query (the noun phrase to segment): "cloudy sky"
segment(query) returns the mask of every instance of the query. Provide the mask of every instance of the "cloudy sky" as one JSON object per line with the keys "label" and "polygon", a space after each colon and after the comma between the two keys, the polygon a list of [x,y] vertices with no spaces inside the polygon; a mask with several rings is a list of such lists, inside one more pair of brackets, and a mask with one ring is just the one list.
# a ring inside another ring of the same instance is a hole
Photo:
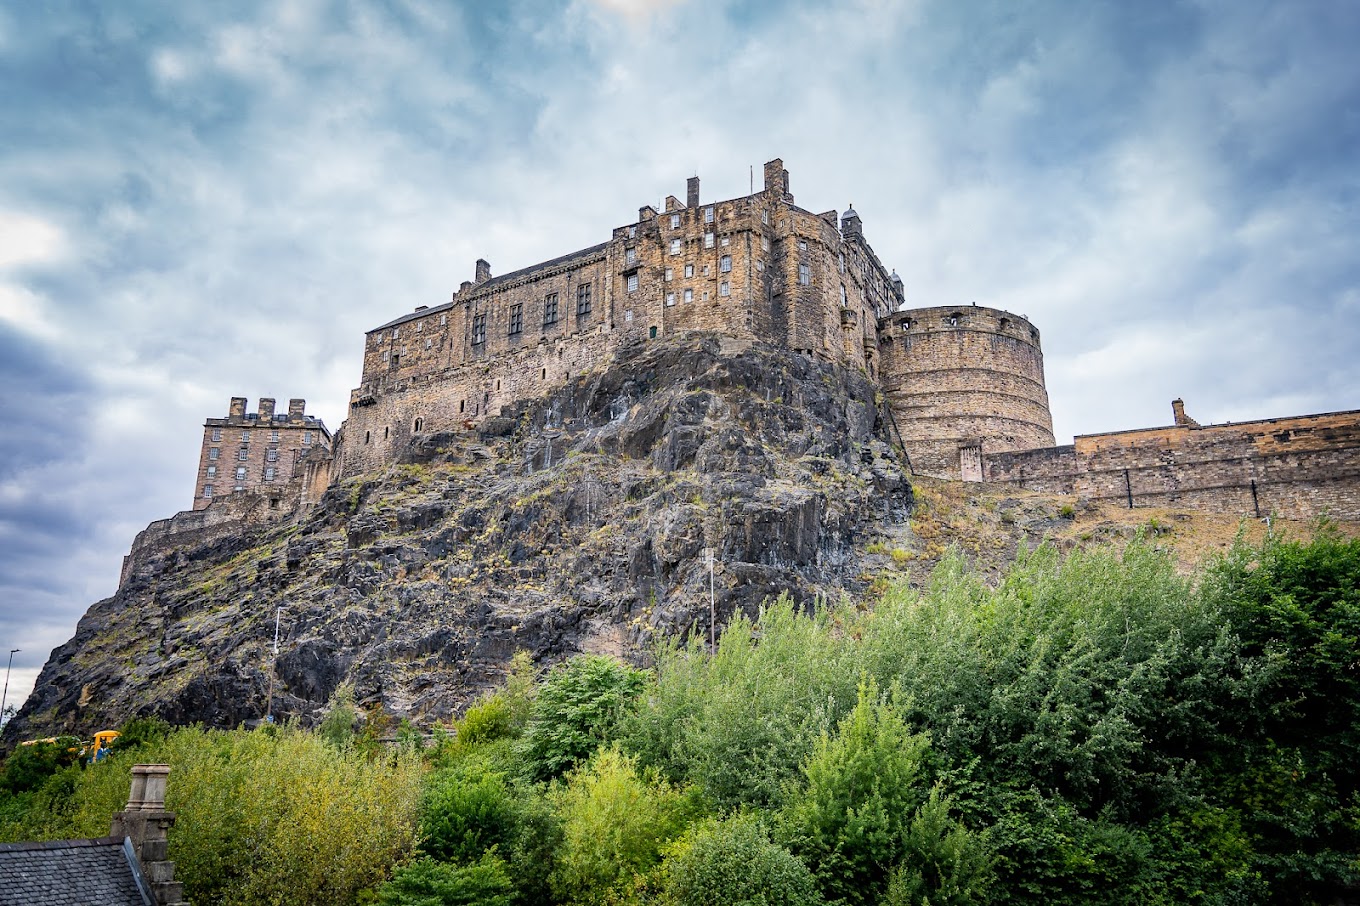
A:
{"label": "cloudy sky", "polygon": [[224,415],[229,396],[300,396],[335,429],[359,375],[363,331],[421,304],[440,304],[484,256],[498,274],[596,242],[700,174],[704,201],[747,194],[750,167],[783,157],[799,204],[818,212],[854,203],[881,258],[902,276],[913,306],[980,302],[1029,316],[1042,332],[1058,442],[1081,433],[1166,424],[1176,395],[1202,423],[1360,408],[1360,5],[1351,0],[1032,0],[569,0],[281,1],[221,4],[49,2],[0,5],[0,528],[0,656],[18,646],[9,701],[24,697],[51,649],[69,637],[87,605],[114,592],[121,558],[139,528],[190,505],[202,418]]}

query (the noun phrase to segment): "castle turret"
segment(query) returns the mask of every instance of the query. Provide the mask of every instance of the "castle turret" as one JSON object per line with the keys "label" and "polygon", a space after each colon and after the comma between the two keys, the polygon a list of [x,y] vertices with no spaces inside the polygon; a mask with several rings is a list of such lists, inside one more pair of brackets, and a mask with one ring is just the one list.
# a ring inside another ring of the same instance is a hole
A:
{"label": "castle turret", "polygon": [[981,480],[982,454],[1054,446],[1054,437],[1045,384],[1039,333],[1025,318],[995,308],[975,306],[941,307],[899,311],[880,322],[881,377],[893,420],[916,473],[946,478]]}

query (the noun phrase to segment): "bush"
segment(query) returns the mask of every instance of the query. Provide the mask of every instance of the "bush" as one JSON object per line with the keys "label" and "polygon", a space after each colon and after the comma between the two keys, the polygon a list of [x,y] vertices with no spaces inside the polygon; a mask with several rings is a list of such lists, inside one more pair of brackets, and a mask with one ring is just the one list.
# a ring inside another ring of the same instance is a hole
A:
{"label": "bush", "polygon": [[603,903],[660,864],[663,846],[680,835],[700,810],[694,799],[662,783],[649,782],[638,775],[635,762],[615,748],[602,749],[591,763],[569,775],[566,785],[551,794],[561,819],[562,841],[550,886],[560,900],[578,903]]}
{"label": "bush", "polygon": [[720,821],[707,822],[674,849],[666,863],[666,896],[674,906],[711,906],[716,903],[731,906],[816,906],[822,902],[814,878],[806,866],[786,849],[772,842],[757,817],[747,814]]}
{"label": "bush", "polygon": [[510,906],[512,887],[505,863],[493,855],[486,855],[472,865],[461,867],[425,858],[398,869],[391,880],[380,888],[376,901],[379,906]]}
{"label": "bush", "polygon": [[542,683],[533,702],[523,748],[527,768],[534,779],[541,780],[557,777],[584,761],[604,743],[613,739],[622,716],[645,685],[645,674],[610,658],[595,656],[578,656],[553,669]]}
{"label": "bush", "polygon": [[951,819],[948,804],[937,786],[916,813],[905,834],[903,860],[892,874],[883,906],[966,906],[988,902],[988,893],[992,880],[992,856],[985,835],[971,833],[961,822]]}
{"label": "bush", "polygon": [[428,782],[422,803],[420,826],[422,851],[438,860],[465,864],[475,862],[490,848],[508,846],[515,840],[517,827],[514,803],[503,774],[481,771],[475,763],[442,772]]}

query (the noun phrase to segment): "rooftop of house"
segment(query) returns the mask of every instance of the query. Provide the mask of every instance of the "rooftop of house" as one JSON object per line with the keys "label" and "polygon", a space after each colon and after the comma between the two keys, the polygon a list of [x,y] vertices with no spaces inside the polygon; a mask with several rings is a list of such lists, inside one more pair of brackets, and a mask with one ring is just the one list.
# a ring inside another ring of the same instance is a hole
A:
{"label": "rooftop of house", "polygon": [[96,903],[106,906],[155,906],[130,843],[124,838],[103,838],[0,844],[0,906],[85,906]]}

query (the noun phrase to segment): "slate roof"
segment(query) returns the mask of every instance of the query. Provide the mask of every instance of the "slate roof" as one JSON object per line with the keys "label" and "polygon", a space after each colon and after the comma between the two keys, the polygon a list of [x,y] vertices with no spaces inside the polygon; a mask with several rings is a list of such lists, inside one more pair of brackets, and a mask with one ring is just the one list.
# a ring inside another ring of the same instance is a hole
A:
{"label": "slate roof", "polygon": [[129,842],[115,837],[8,844],[0,844],[0,906],[156,906],[141,878],[140,868]]}

